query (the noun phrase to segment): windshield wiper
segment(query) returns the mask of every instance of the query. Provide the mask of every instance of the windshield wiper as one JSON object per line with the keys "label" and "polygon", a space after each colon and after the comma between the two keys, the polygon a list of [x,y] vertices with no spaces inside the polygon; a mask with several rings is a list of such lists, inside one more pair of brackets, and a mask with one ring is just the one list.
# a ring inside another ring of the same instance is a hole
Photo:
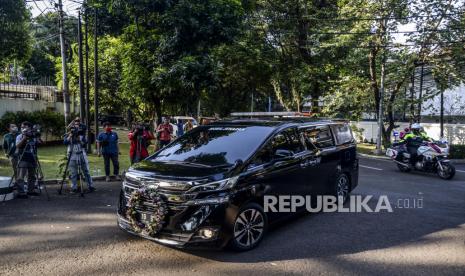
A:
{"label": "windshield wiper", "polygon": [[[215,167],[219,167],[217,166],[213,166],[199,163],[195,163],[186,161],[170,160],[154,160],[154,162],[169,163],[179,164],[184,165],[195,167],[210,168]],[[224,165],[219,165],[222,166]]]}

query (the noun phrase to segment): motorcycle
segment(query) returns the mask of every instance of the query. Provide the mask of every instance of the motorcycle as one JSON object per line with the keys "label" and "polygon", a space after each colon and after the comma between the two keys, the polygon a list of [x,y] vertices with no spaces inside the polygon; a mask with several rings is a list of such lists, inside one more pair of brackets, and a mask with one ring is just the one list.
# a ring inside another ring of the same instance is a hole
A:
{"label": "motorcycle", "polygon": [[[424,172],[435,173],[442,179],[449,180],[453,178],[455,174],[455,168],[454,166],[447,157],[449,153],[449,146],[446,140],[443,140],[431,142],[423,142],[420,138],[415,141],[419,144],[418,148],[416,152],[416,156],[409,153],[406,143],[394,143],[392,148],[387,148],[386,155],[388,156],[396,163],[400,171],[405,172],[411,171],[412,169]],[[416,160],[411,160],[412,157]]]}

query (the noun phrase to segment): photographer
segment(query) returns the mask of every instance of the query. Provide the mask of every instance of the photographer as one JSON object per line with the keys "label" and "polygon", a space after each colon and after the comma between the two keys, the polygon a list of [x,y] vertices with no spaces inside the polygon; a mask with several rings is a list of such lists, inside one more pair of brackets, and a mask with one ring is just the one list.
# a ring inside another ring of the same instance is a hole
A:
{"label": "photographer", "polygon": [[[31,195],[35,196],[40,194],[35,190],[36,175],[37,161],[37,145],[41,144],[40,133],[31,123],[26,121],[21,124],[21,134],[16,137],[16,153],[18,160],[18,165],[17,178],[16,186],[19,193],[18,198],[27,198],[27,195]],[[24,178],[28,177],[27,178],[28,189],[26,194],[24,190]]]}
{"label": "photographer", "polygon": [[6,156],[10,161],[13,169],[14,175],[17,176],[17,156],[15,152],[16,150],[16,138],[18,134],[18,128],[15,124],[11,123],[10,123],[8,127],[8,133],[4,135],[3,140],[3,149]]}
{"label": "photographer", "polygon": [[163,119],[163,123],[158,126],[156,131],[159,142],[159,147],[162,148],[171,142],[171,137],[173,133],[173,128],[169,122],[169,118],[168,117],[164,117]]}
{"label": "photographer", "polygon": [[86,127],[80,123],[80,118],[75,118],[68,127],[68,131],[64,137],[64,144],[68,146],[67,150],[69,162],[68,167],[71,173],[72,189],[72,193],[78,192],[77,185],[77,178],[79,174],[79,170],[81,170],[86,180],[88,187],[88,191],[92,192],[96,190],[93,186],[92,179],[89,172],[88,165],[88,161],[87,156],[85,150],[87,142],[85,137]]}
{"label": "photographer", "polygon": [[100,133],[97,138],[97,149],[99,158],[103,154],[106,179],[108,183],[110,180],[110,159],[113,164],[114,174],[118,182],[122,179],[119,175],[119,162],[118,158],[119,152],[118,137],[117,133],[113,131],[109,122],[105,122],[103,125],[104,129],[104,132]]}
{"label": "photographer", "polygon": [[137,163],[149,156],[147,148],[151,140],[155,139],[154,135],[148,128],[141,124],[134,124],[132,130],[128,133],[128,138],[130,141],[130,152],[129,152],[131,164]]}

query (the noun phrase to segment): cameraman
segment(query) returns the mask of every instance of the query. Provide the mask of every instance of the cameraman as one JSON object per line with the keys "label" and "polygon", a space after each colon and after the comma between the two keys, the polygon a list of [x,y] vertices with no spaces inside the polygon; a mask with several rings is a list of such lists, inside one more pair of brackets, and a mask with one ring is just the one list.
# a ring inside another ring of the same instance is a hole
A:
{"label": "cameraman", "polygon": [[[19,193],[18,198],[27,198],[28,195],[32,195],[35,196],[40,194],[35,190],[36,175],[37,161],[37,145],[41,144],[40,135],[37,130],[33,129],[33,125],[29,122],[26,121],[21,124],[21,134],[16,137],[16,153],[18,160],[18,166],[17,179],[16,186]],[[28,190],[26,195],[24,189],[24,179],[27,175]]]}
{"label": "cameraman", "polygon": [[88,185],[88,191],[92,192],[96,190],[93,186],[92,178],[91,178],[88,167],[88,161],[87,156],[85,150],[87,142],[85,136],[86,126],[80,123],[80,118],[75,118],[68,127],[68,131],[64,137],[64,144],[68,146],[67,150],[69,161],[68,167],[71,173],[72,189],[72,193],[78,192],[77,187],[77,180],[79,169],[81,170],[85,178]]}
{"label": "cameraman", "polygon": [[15,124],[11,123],[10,122],[8,129],[8,133],[4,135],[3,140],[3,149],[6,156],[10,161],[13,168],[14,175],[17,176],[17,157],[15,152],[16,150],[16,138],[18,134],[18,128]]}
{"label": "cameraman", "polygon": [[139,162],[149,156],[147,148],[151,140],[155,139],[154,135],[148,128],[141,124],[134,124],[132,130],[128,133],[128,138],[130,141],[130,153],[129,151],[131,165],[135,163]]}
{"label": "cameraman", "polygon": [[159,142],[159,147],[162,148],[171,142],[171,137],[173,133],[173,128],[169,122],[169,118],[168,117],[164,117],[163,119],[163,123],[158,126],[156,131]]}

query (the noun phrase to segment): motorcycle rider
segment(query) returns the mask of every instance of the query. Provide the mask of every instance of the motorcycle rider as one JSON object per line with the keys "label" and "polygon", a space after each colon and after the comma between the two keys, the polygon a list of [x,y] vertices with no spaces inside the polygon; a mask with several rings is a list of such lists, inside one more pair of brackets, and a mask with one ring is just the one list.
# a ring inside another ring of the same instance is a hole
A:
{"label": "motorcycle rider", "polygon": [[412,164],[414,164],[416,160],[418,155],[417,152],[418,149],[424,141],[431,141],[431,138],[427,135],[422,126],[418,123],[413,123],[410,128],[410,131],[404,135],[402,141],[401,139],[400,143],[405,143],[405,144],[410,155],[410,160]]}

